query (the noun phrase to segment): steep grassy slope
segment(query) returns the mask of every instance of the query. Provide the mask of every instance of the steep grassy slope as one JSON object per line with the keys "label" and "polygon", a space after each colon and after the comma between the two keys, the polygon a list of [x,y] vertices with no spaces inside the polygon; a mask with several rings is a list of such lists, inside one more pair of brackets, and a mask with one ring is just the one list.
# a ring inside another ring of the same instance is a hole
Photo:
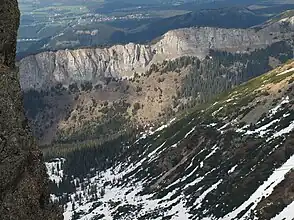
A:
{"label": "steep grassy slope", "polygon": [[150,129],[140,133],[123,136],[99,146],[94,145],[68,154],[65,159],[55,159],[47,164],[50,176],[60,185],[55,186],[56,199],[65,207],[65,219],[180,219],[254,219],[293,219],[294,213],[288,210],[293,210],[294,203],[293,182],[294,155],[293,138],[294,120],[293,116],[294,78],[294,62],[290,60],[287,64],[237,87],[226,94],[222,94],[213,102],[198,107],[190,113],[174,118],[157,129]]}

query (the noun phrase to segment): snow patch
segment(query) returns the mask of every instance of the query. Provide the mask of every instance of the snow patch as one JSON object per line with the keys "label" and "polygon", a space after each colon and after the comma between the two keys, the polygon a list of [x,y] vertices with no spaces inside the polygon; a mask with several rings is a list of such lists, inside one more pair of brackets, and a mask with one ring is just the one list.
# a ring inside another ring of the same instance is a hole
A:
{"label": "snow patch", "polygon": [[64,175],[62,167],[65,161],[65,159],[63,158],[57,158],[49,162],[47,162],[45,163],[48,176],[51,181],[56,183],[59,187],[59,185],[62,181],[62,179]]}
{"label": "snow patch", "polygon": [[273,218],[271,219],[274,220],[293,220],[294,212],[294,202],[292,202],[292,203],[285,208],[284,208],[282,212],[281,212]]}
{"label": "snow patch", "polygon": [[288,73],[294,71],[294,68],[291,68],[291,69],[284,71],[276,75],[277,76],[283,75]]}
{"label": "snow patch", "polygon": [[275,107],[268,112],[270,112],[270,116],[271,116],[275,115],[282,106],[283,105],[289,103],[289,96],[287,96],[287,97],[282,99],[282,102]]}
{"label": "snow patch", "polygon": [[240,213],[251,205],[251,207],[247,210],[239,220],[245,220],[248,216],[250,214],[251,210],[253,210],[262,199],[262,197],[266,198],[267,197],[271,194],[276,186],[284,180],[286,174],[293,168],[294,168],[294,155],[288,159],[280,168],[276,169],[268,179],[251,195],[249,199],[236,209],[221,219],[224,220],[230,220],[236,218],[239,213],[240,215]]}

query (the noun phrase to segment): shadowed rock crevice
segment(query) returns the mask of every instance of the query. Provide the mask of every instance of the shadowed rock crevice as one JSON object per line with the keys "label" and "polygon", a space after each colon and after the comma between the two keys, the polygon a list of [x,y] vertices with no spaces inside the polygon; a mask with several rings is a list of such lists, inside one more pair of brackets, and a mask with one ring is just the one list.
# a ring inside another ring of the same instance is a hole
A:
{"label": "shadowed rock crevice", "polygon": [[62,219],[59,211],[49,203],[48,181],[46,171],[42,159],[42,155],[35,142],[29,130],[24,113],[18,73],[15,69],[15,61],[16,39],[19,22],[19,12],[17,0],[0,0],[0,101],[0,196],[0,215],[2,220],[27,220],[34,219],[53,220]]}

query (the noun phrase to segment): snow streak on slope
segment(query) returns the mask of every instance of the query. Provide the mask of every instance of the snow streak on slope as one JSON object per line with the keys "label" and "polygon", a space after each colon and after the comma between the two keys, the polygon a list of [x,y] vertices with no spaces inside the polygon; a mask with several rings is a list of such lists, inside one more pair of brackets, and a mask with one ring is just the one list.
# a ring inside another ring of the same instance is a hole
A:
{"label": "snow streak on slope", "polygon": [[287,206],[284,210],[273,218],[271,219],[274,220],[293,220],[294,212],[294,202],[291,203],[291,204]]}
{"label": "snow streak on slope", "polygon": [[[282,164],[284,165],[277,169],[276,169],[270,177],[252,194],[250,198],[235,210],[224,217],[223,220],[226,220],[235,219],[238,215],[239,214],[245,210],[248,210],[242,216],[237,219],[246,219],[248,218],[250,213],[256,206],[261,200],[263,197],[263,199],[268,196],[272,193],[274,188],[282,181],[283,181],[286,174],[293,168],[294,168],[294,154],[292,157],[288,159],[286,163]],[[247,208],[250,207],[249,209]]]}
{"label": "snow streak on slope", "polygon": [[[276,106],[269,111],[269,117],[261,120],[257,122],[255,126],[254,125],[252,129],[252,126],[246,125],[241,128],[240,128],[235,131],[242,133],[246,135],[257,135],[261,137],[265,137],[268,136],[267,142],[273,139],[289,133],[290,132],[294,129],[294,121],[290,122],[287,127],[284,127],[279,130],[278,131],[278,127],[282,120],[285,120],[285,118],[292,117],[292,114],[288,113],[284,113],[281,117],[276,118],[276,115],[280,114],[280,113],[285,111],[286,108],[282,108],[289,103],[289,98],[288,95],[285,99],[284,97],[281,102]],[[265,123],[265,119],[267,119],[266,122],[268,123]]]}

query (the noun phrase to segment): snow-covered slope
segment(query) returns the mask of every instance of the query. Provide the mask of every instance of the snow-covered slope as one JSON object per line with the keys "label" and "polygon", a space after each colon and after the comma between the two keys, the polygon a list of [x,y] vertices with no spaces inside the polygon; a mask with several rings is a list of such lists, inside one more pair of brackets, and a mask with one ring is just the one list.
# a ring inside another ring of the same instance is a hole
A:
{"label": "snow-covered slope", "polygon": [[242,219],[294,219],[294,213],[294,169],[294,105],[294,62],[288,62],[286,65],[250,81],[219,97],[211,104],[200,106],[191,113],[173,119],[155,130],[150,129],[135,135],[122,136],[103,145],[75,151],[66,155],[66,159],[56,159],[47,163],[48,173],[57,183],[52,198],[64,206],[64,216],[66,220],[75,219],[91,220],[98,219],[132,219],[136,220],[149,219],[217,219],[221,220]]}

